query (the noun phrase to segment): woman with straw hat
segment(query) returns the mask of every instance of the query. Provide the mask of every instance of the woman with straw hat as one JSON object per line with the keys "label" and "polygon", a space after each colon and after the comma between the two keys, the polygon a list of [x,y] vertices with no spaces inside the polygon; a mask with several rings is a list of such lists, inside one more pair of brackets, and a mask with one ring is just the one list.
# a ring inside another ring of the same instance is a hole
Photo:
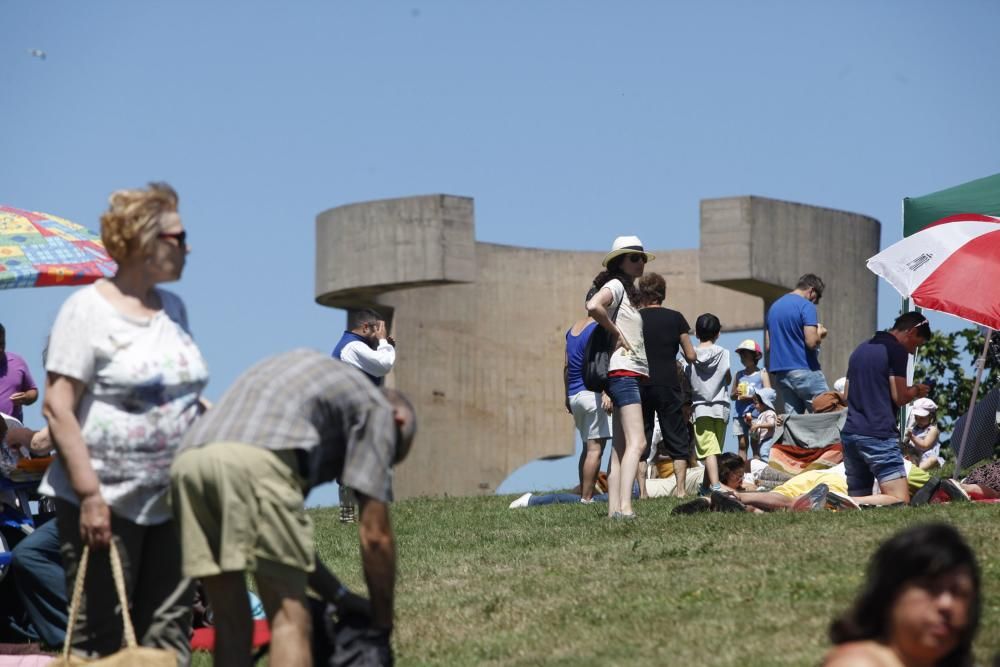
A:
{"label": "woman with straw hat", "polygon": [[609,366],[607,393],[614,404],[613,441],[609,479],[609,517],[630,519],[635,517],[632,507],[632,489],[641,455],[646,445],[639,384],[649,373],[642,332],[642,320],[639,310],[639,294],[633,282],[643,274],[646,262],[653,259],[637,236],[619,236],[602,262],[605,269],[595,277],[587,307],[589,314],[608,332],[615,343]]}

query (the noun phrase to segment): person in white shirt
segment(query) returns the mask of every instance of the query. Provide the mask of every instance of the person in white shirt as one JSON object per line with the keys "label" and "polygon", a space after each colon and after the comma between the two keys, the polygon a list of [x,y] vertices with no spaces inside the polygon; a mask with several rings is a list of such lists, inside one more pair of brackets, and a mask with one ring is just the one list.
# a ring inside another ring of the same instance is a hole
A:
{"label": "person in white shirt", "polygon": [[377,312],[368,309],[350,311],[348,315],[348,330],[344,332],[333,351],[332,356],[359,369],[378,386],[382,385],[385,377],[393,368],[395,361],[395,341],[387,332],[386,322]]}
{"label": "person in white shirt", "polygon": [[[377,386],[382,386],[385,377],[393,368],[395,361],[395,341],[387,332],[386,322],[378,313],[371,309],[349,310],[347,321],[348,330],[345,331],[332,352],[333,357],[359,369]],[[342,523],[355,523],[355,496],[348,487],[341,486],[339,490],[340,509],[340,519]]]}

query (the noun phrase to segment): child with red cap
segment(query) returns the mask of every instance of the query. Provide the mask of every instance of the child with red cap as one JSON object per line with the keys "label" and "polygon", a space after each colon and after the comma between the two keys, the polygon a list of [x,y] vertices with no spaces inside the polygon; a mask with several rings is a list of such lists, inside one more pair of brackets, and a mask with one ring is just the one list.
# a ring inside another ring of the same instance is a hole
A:
{"label": "child with red cap", "polygon": [[[745,415],[750,414],[752,418],[756,417],[754,397],[761,388],[771,388],[770,379],[766,370],[758,365],[763,355],[760,345],[752,339],[745,339],[735,349],[744,367],[735,373],[729,397],[734,401],[732,430],[737,439],[739,456],[745,461],[749,460],[749,450],[751,446],[750,427]],[[760,458],[759,444],[753,450],[753,458]]]}

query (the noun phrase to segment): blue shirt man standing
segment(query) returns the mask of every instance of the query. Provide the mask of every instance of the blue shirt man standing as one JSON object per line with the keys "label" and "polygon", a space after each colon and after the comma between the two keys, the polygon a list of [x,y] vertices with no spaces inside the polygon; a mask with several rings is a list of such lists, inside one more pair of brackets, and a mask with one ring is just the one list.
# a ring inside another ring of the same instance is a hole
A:
{"label": "blue shirt man standing", "polygon": [[821,278],[813,274],[804,274],[799,280],[795,289],[774,302],[767,313],[765,325],[765,348],[769,351],[768,368],[770,374],[777,382],[777,387],[784,403],[786,413],[793,414],[811,411],[811,402],[814,397],[829,390],[826,379],[821,370],[818,355],[820,343],[826,334],[826,329],[819,323],[816,307],[822,296],[825,286]]}

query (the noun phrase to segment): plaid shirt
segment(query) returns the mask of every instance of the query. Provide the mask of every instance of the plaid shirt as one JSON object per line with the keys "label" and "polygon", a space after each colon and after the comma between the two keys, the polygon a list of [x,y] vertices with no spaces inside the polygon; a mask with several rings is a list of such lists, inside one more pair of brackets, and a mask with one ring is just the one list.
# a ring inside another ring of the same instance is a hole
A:
{"label": "plaid shirt", "polygon": [[303,450],[301,472],[310,488],[335,479],[342,484],[385,503],[392,499],[392,466],[396,450],[396,430],[391,406],[378,388],[358,370],[315,350],[297,349],[261,361],[241,375],[215,406],[196,421],[183,440],[180,450],[221,442],[238,442],[273,450]]}

